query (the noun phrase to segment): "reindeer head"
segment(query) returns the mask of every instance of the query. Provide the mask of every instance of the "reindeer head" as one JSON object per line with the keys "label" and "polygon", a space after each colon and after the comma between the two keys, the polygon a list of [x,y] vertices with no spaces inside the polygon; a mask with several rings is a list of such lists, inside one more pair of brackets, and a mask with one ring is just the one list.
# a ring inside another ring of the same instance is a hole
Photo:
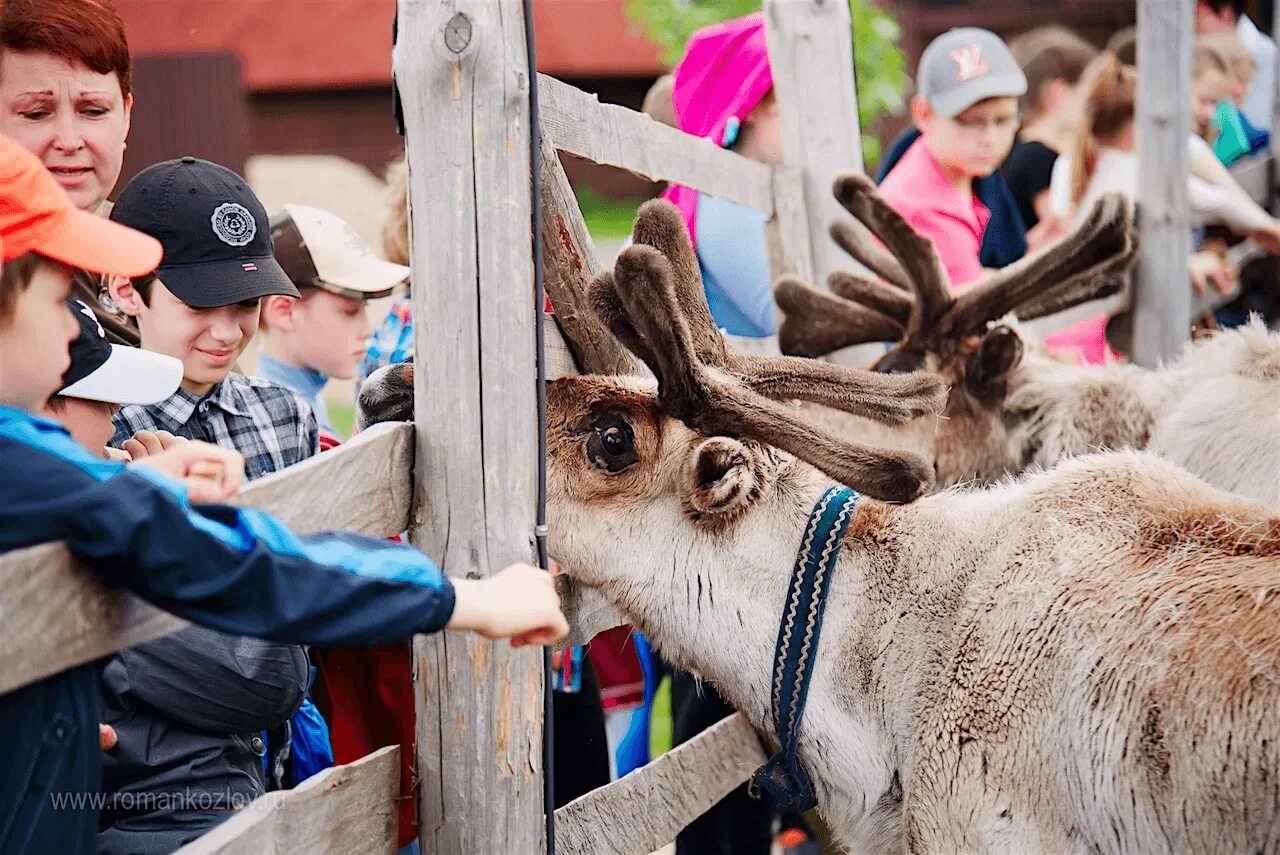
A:
{"label": "reindeer head", "polygon": [[1116,193],[1102,198],[1075,232],[1056,245],[1004,269],[966,291],[954,292],[932,242],[915,232],[862,175],[848,173],[835,180],[835,196],[865,229],[843,221],[832,225],[832,238],[881,279],[875,282],[844,271],[829,276],[830,293],[821,292],[790,277],[779,280],[774,293],[786,316],[779,333],[783,352],[815,357],[862,342],[895,342],[873,368],[882,372],[929,370],[938,373],[951,390],[943,419],[933,441],[939,479],[944,485],[971,479],[991,480],[1022,469],[1025,455],[1016,436],[1019,414],[1003,406],[1028,346],[1014,324],[1003,322],[1007,315],[1028,321],[1119,291],[1136,257],[1128,203]]}
{"label": "reindeer head", "polygon": [[[581,543],[591,541],[582,532],[598,529],[600,544],[612,544],[629,525],[633,543],[671,536],[673,527],[723,533],[779,491],[821,491],[833,478],[877,499],[908,503],[932,487],[932,462],[917,454],[892,451],[848,441],[806,417],[795,400],[805,400],[882,421],[900,424],[940,410],[946,395],[936,377],[928,373],[878,374],[796,357],[749,357],[730,350],[713,322],[706,303],[696,259],[683,222],[673,207],[657,200],[642,207],[634,227],[634,245],[621,252],[613,271],[599,276],[589,289],[591,306],[617,338],[651,369],[656,379],[585,376],[559,379],[548,385],[548,488],[555,528]],[[360,398],[361,421],[411,416],[412,366],[398,366],[375,373],[366,383]],[[596,563],[588,552],[575,548],[567,563],[581,577]]]}

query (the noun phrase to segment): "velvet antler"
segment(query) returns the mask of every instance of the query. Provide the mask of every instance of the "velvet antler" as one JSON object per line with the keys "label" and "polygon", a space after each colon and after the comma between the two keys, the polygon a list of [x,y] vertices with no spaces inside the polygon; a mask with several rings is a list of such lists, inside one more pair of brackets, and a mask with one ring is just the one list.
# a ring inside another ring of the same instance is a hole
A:
{"label": "velvet antler", "polygon": [[[874,282],[849,274],[834,273],[828,280],[834,297],[792,280],[779,281],[774,294],[787,315],[779,333],[784,352],[815,356],[867,341],[897,341],[899,350],[936,350],[943,341],[979,332],[989,323],[1011,313],[1026,321],[1117,292],[1136,258],[1129,203],[1116,193],[1102,197],[1077,229],[1059,244],[1008,267],[965,292],[955,295],[932,243],[919,234],[880,196],[873,183],[863,175],[851,173],[836,178],[834,195],[859,222],[833,224],[831,235],[848,253],[883,279]],[[863,311],[836,311],[837,301],[855,304]],[[897,335],[885,336],[886,329],[896,323],[901,331]]]}
{"label": "velvet antler", "polygon": [[794,357],[751,357],[733,352],[715,326],[704,298],[696,260],[683,223],[674,208],[664,202],[650,202],[641,208],[634,232],[635,243],[619,255],[613,272],[597,278],[590,290],[592,305],[622,343],[646,363],[658,379],[660,403],[664,410],[700,432],[755,438],[805,459],[832,477],[874,497],[892,501],[909,501],[921,495],[932,483],[932,465],[919,455],[894,452],[845,441],[805,417],[800,409],[778,401],[805,400],[891,422],[902,422],[941,409],[946,396],[937,379],[928,374],[882,375]]}

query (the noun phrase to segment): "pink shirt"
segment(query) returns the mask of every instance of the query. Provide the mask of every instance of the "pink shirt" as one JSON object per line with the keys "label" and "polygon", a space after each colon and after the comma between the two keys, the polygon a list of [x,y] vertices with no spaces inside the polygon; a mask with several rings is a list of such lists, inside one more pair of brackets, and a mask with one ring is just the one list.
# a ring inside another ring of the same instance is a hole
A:
{"label": "pink shirt", "polygon": [[965,285],[980,279],[984,272],[979,257],[982,240],[991,214],[973,193],[964,194],[946,177],[921,137],[911,145],[880,185],[880,193],[907,221],[916,231],[932,241],[954,286]]}
{"label": "pink shirt", "polygon": [[[990,211],[973,195],[965,195],[948,180],[922,138],[912,144],[880,185],[880,192],[916,231],[932,241],[944,265],[953,287],[967,285],[980,279],[984,273],[980,258],[980,249],[985,231],[990,219]],[[1103,316],[1081,322],[1070,328],[1046,337],[1044,344],[1051,349],[1073,355],[1079,361],[1088,364],[1103,364],[1112,357],[1104,336],[1107,318]]]}

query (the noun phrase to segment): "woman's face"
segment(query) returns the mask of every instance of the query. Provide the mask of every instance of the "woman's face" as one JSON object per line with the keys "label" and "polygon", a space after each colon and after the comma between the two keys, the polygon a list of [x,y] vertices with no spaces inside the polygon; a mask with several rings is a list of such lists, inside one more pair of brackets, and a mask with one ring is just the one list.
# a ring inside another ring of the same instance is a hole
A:
{"label": "woman's face", "polygon": [[123,95],[116,73],[99,74],[78,63],[43,52],[17,52],[7,49],[0,60],[0,132],[14,139],[38,157],[60,183],[78,208],[96,213],[115,186],[121,171],[133,97]]}

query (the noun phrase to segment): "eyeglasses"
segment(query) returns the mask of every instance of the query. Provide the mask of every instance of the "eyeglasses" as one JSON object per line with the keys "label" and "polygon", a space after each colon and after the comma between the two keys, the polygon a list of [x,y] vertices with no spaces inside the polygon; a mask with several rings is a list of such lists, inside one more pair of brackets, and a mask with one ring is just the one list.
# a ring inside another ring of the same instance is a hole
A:
{"label": "eyeglasses", "polygon": [[967,133],[978,135],[989,129],[999,133],[1007,133],[1015,131],[1023,120],[1019,112],[1009,116],[1001,116],[990,118],[969,117],[962,115],[954,117],[952,120],[959,128]]}

